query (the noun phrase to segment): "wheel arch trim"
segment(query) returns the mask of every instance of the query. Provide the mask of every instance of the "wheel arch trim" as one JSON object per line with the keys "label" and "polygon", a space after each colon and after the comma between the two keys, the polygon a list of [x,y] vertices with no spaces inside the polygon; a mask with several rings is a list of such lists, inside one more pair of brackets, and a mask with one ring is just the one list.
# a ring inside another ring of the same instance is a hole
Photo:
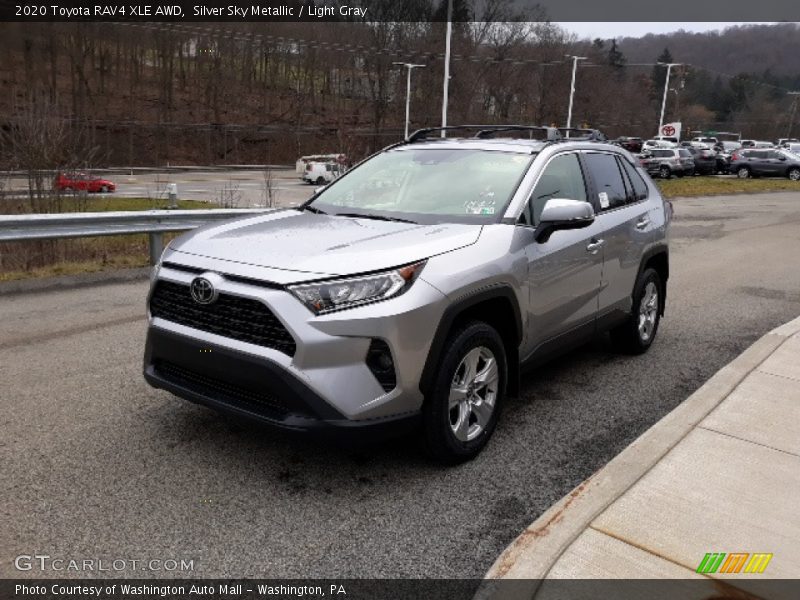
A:
{"label": "wheel arch trim", "polygon": [[419,389],[425,395],[429,392],[433,384],[437,368],[439,364],[446,340],[458,318],[471,308],[488,301],[502,299],[508,301],[512,307],[515,332],[515,337],[513,346],[504,339],[504,345],[516,350],[512,353],[507,352],[507,365],[509,373],[509,380],[506,386],[510,393],[515,393],[517,389],[515,382],[518,378],[519,366],[518,349],[523,337],[523,331],[522,318],[518,300],[511,286],[506,284],[497,284],[489,287],[481,288],[462,296],[446,308],[436,328],[419,382]]}

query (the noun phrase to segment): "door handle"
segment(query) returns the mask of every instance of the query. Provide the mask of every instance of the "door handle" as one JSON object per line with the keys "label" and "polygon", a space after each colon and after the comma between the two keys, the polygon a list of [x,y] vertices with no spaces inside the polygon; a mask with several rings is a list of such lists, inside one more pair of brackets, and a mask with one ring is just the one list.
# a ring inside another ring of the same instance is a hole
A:
{"label": "door handle", "polygon": [[600,239],[601,240],[594,240],[586,246],[586,250],[591,254],[596,254],[604,244],[604,240]]}
{"label": "door handle", "polygon": [[635,228],[639,230],[643,230],[650,224],[650,220],[648,217],[644,217],[635,223]]}

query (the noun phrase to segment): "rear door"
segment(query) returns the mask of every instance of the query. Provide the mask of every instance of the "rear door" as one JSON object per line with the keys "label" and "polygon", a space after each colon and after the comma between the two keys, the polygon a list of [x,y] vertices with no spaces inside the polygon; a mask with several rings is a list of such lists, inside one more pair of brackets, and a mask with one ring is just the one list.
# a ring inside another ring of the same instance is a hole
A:
{"label": "rear door", "polygon": [[598,313],[600,318],[615,313],[629,312],[631,307],[631,296],[643,253],[654,236],[654,225],[649,214],[648,187],[635,167],[622,155],[599,152],[587,152],[582,156],[590,179],[594,203],[598,212],[596,223],[600,224],[602,231],[598,234],[603,241],[604,260],[600,288]]}
{"label": "rear door", "polygon": [[766,168],[765,173],[772,176],[783,175],[783,171],[785,171],[786,163],[786,158],[780,153],[774,150],[766,151]]}

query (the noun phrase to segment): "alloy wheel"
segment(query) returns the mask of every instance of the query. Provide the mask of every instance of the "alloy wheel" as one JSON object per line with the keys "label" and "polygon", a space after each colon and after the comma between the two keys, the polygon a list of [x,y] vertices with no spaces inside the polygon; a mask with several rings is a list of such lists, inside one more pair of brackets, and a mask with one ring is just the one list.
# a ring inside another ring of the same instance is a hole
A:
{"label": "alloy wheel", "polygon": [[451,385],[448,404],[450,428],[458,440],[465,442],[473,440],[483,432],[490,421],[495,408],[500,379],[497,361],[492,351],[483,346],[471,349],[464,357],[455,372]]}
{"label": "alloy wheel", "polygon": [[655,327],[658,314],[659,305],[658,298],[658,290],[655,282],[650,281],[645,288],[640,304],[639,313],[638,329],[640,337],[643,342],[649,341],[653,334]]}

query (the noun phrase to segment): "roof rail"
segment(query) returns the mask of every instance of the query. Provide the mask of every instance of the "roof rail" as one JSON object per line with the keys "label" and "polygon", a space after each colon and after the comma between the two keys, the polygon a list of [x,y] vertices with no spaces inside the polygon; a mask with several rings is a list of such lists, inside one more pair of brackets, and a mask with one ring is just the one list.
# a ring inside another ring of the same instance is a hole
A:
{"label": "roof rail", "polygon": [[[568,138],[574,141],[606,141],[609,139],[602,132],[596,129],[576,128],[565,128],[559,127],[558,130],[564,138]],[[569,133],[574,132],[580,134],[574,136]]]}
{"label": "roof rail", "polygon": [[432,132],[469,129],[479,129],[474,138],[483,139],[494,133],[509,131],[537,131],[546,132],[546,141],[553,141],[560,140],[562,136],[557,129],[553,127],[514,125],[458,125],[454,126],[433,127],[416,130],[406,139],[406,143],[412,143],[424,139]]}

